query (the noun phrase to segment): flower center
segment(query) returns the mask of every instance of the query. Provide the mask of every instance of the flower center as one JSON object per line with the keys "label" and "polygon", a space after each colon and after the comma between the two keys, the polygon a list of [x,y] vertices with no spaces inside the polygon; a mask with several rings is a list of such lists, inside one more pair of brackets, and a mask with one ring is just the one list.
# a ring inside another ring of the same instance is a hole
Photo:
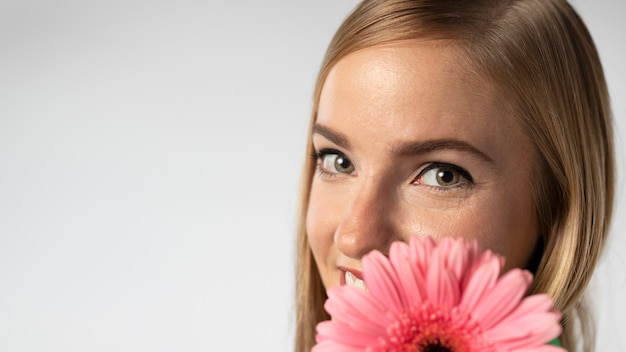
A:
{"label": "flower center", "polygon": [[388,330],[389,341],[393,347],[389,350],[400,352],[458,352],[481,351],[480,347],[474,348],[482,345],[480,339],[473,336],[466,328],[472,328],[467,325],[457,325],[448,317],[433,311],[430,307],[426,306],[421,310],[411,309],[400,314],[395,323]]}
{"label": "flower center", "polygon": [[405,342],[402,347],[402,351],[421,352],[459,352],[466,351],[466,346],[458,339],[448,336],[432,337],[434,336],[427,337],[423,336],[417,336],[413,339]]}
{"label": "flower center", "polygon": [[426,346],[421,349],[421,352],[455,352],[448,348],[437,343],[438,344],[430,344]]}

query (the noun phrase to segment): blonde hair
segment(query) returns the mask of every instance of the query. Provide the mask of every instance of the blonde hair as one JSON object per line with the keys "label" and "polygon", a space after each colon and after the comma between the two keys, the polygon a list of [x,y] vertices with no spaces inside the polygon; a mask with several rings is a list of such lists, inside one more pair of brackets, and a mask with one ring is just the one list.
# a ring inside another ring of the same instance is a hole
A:
{"label": "blonde hair", "polygon": [[[513,102],[518,120],[535,146],[540,160],[534,192],[540,239],[536,252],[528,266],[536,275],[531,291],[548,293],[562,312],[564,331],[560,341],[570,351],[583,347],[585,352],[593,349],[594,339],[591,321],[586,315],[582,298],[608,234],[614,194],[614,163],[611,115],[606,85],[600,61],[592,39],[581,19],[565,0],[485,0],[481,1],[403,0],[365,0],[359,4],[339,28],[330,44],[320,70],[316,85],[310,127],[315,122],[321,89],[330,70],[340,59],[358,50],[386,43],[416,38],[449,39],[454,41],[463,52],[463,60],[479,75],[499,88],[505,98]],[[315,327],[318,322],[329,318],[323,309],[326,294],[306,236],[305,219],[315,161],[308,157],[302,173],[298,240],[297,244],[296,297],[297,311],[296,352],[309,351],[314,344]],[[313,152],[309,133],[307,153]],[[576,340],[575,336],[582,336],[582,343]]]}

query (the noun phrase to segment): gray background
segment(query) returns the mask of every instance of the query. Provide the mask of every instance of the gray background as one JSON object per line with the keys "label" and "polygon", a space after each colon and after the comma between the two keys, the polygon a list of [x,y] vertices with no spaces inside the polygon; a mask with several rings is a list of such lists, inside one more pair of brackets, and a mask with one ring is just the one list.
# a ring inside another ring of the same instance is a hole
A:
{"label": "gray background", "polygon": [[[0,351],[288,351],[292,350],[294,229],[297,184],[315,75],[329,38],[356,0],[294,1],[127,1],[0,0]],[[619,169],[616,215],[611,241],[593,284],[599,324],[599,351],[626,351],[626,306],[624,192],[626,62],[624,2],[580,0],[574,2],[596,38],[609,82],[614,105]]]}

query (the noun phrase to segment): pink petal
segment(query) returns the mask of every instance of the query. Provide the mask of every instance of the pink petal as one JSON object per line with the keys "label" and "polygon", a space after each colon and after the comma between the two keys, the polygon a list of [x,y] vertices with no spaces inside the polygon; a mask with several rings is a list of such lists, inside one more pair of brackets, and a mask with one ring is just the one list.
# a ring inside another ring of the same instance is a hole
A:
{"label": "pink petal", "polygon": [[552,345],[543,345],[536,347],[519,349],[511,350],[511,352],[567,352],[564,348]]}
{"label": "pink petal", "polygon": [[474,320],[478,321],[484,329],[488,329],[496,324],[516,307],[525,293],[532,279],[532,275],[526,271],[519,269],[512,269],[501,277],[491,291],[485,293],[482,298],[476,305],[472,313]]}
{"label": "pink petal", "polygon": [[316,328],[317,333],[316,338],[316,342],[321,342],[331,340],[339,343],[343,346],[350,346],[363,348],[377,343],[377,335],[372,334],[362,331],[356,330],[345,324],[333,321],[325,321],[318,324]]}
{"label": "pink petal", "polygon": [[384,305],[376,301],[365,292],[357,288],[349,286],[344,286],[340,287],[334,287],[328,290],[329,299],[325,303],[324,307],[334,320],[347,324],[371,334],[381,335],[386,333],[385,328],[390,322]]}
{"label": "pink petal", "polygon": [[422,237],[414,236],[410,238],[409,248],[409,252],[411,260],[414,264],[415,268],[420,271],[421,277],[425,278],[427,274],[428,263],[431,257],[431,253],[436,244],[436,242],[430,237]]}
{"label": "pink petal", "polygon": [[480,256],[481,252],[477,241],[473,240],[475,241],[469,241],[468,250],[468,263],[473,263],[477,261]]}
{"label": "pink petal", "polygon": [[544,293],[540,293],[524,298],[517,311],[516,310],[516,314],[524,315],[528,312],[535,311],[546,311],[552,308],[552,301],[549,295]]}
{"label": "pink petal", "polygon": [[498,258],[494,256],[485,257],[485,262],[482,263],[468,279],[466,287],[463,290],[463,296],[459,305],[466,311],[472,311],[481,300],[485,294],[487,292],[493,288],[500,274],[500,267]]}
{"label": "pink petal", "polygon": [[531,296],[524,298],[517,308],[510,315],[503,319],[503,323],[514,323],[515,320],[524,318],[531,314],[539,312],[546,312],[551,310],[552,306],[552,301],[550,297],[546,294],[536,294]]}
{"label": "pink petal", "polygon": [[[516,307],[514,311],[503,319],[501,323],[504,324],[520,324],[517,321],[526,319],[531,316],[538,314],[544,314],[552,311],[552,301],[548,295],[544,294],[537,294],[524,298],[520,304]],[[559,321],[561,318],[559,314],[556,320]]]}
{"label": "pink petal", "polygon": [[524,348],[530,346],[540,346],[559,336],[562,331],[559,321],[560,313],[551,311],[538,314],[533,314],[524,319],[517,320],[518,324],[507,325],[518,330],[517,337],[512,334],[508,336],[503,334],[498,335],[496,328],[484,333],[493,341],[497,341],[502,345],[510,349]]}
{"label": "pink petal", "polygon": [[[428,266],[425,264],[428,259],[426,252],[427,251],[431,251],[434,242],[431,238],[426,238],[412,237],[408,247],[409,253],[409,263],[411,271],[415,280],[415,283],[420,293],[420,302],[423,302],[427,296],[427,289],[426,278]],[[425,250],[420,252],[417,248]],[[431,250],[427,249],[431,247]],[[427,253],[430,255],[430,252]]]}
{"label": "pink petal", "polygon": [[449,251],[445,257],[446,259],[446,267],[454,276],[457,281],[461,282],[463,275],[463,271],[467,269],[469,261],[468,245],[464,239],[460,239],[457,241],[452,242]]}
{"label": "pink petal", "polygon": [[399,293],[399,289],[398,284],[400,280],[389,260],[381,253],[377,251],[372,251],[364,257],[362,262],[364,279],[366,285],[369,293],[372,297],[381,302],[385,302],[386,308],[393,313],[397,313],[403,310],[403,302],[402,297]]}
{"label": "pink petal", "polygon": [[463,241],[463,237],[457,238],[456,238],[445,236],[446,237],[442,237],[434,247],[434,250],[438,252],[446,253],[450,253],[451,251],[451,247],[455,244],[453,243]]}
{"label": "pink petal", "polygon": [[314,352],[335,352],[339,351],[346,352],[362,352],[364,348],[360,347],[345,346],[334,341],[327,340],[316,344],[311,351]]}
{"label": "pink petal", "polygon": [[399,279],[398,285],[400,286],[399,292],[401,294],[404,306],[418,306],[422,304],[424,295],[424,285],[423,280],[420,276],[418,270],[414,271],[414,267],[410,261],[408,244],[400,242],[395,242],[391,245],[389,259],[395,270]]}
{"label": "pink petal", "polygon": [[552,303],[550,297],[544,294],[537,294],[525,298],[516,308],[511,314],[506,317],[497,325],[484,333],[490,336],[495,341],[505,342],[505,340],[511,340],[506,343],[512,347],[517,347],[527,345],[542,345],[555,338],[561,334],[561,328],[560,323],[561,314],[552,309]]}
{"label": "pink petal", "polygon": [[429,268],[427,280],[427,284],[428,300],[441,311],[449,311],[454,306],[458,304],[460,297],[460,291],[459,284],[455,279],[453,274],[448,271],[441,268],[442,263],[438,260],[435,260]]}

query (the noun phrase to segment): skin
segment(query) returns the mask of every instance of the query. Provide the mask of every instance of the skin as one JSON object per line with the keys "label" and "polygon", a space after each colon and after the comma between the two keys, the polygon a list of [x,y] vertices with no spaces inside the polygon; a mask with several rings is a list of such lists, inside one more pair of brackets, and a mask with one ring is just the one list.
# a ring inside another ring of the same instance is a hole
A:
{"label": "skin", "polygon": [[386,253],[392,241],[406,241],[411,236],[461,236],[476,239],[483,248],[489,248],[506,257],[505,269],[526,266],[537,240],[537,222],[535,217],[532,186],[537,154],[514,117],[514,112],[502,95],[460,62],[458,49],[451,42],[414,40],[367,48],[342,58],[332,69],[323,85],[313,137],[318,167],[312,182],[306,225],[309,242],[326,289],[341,284],[345,269],[359,274],[363,255],[374,249]]}

